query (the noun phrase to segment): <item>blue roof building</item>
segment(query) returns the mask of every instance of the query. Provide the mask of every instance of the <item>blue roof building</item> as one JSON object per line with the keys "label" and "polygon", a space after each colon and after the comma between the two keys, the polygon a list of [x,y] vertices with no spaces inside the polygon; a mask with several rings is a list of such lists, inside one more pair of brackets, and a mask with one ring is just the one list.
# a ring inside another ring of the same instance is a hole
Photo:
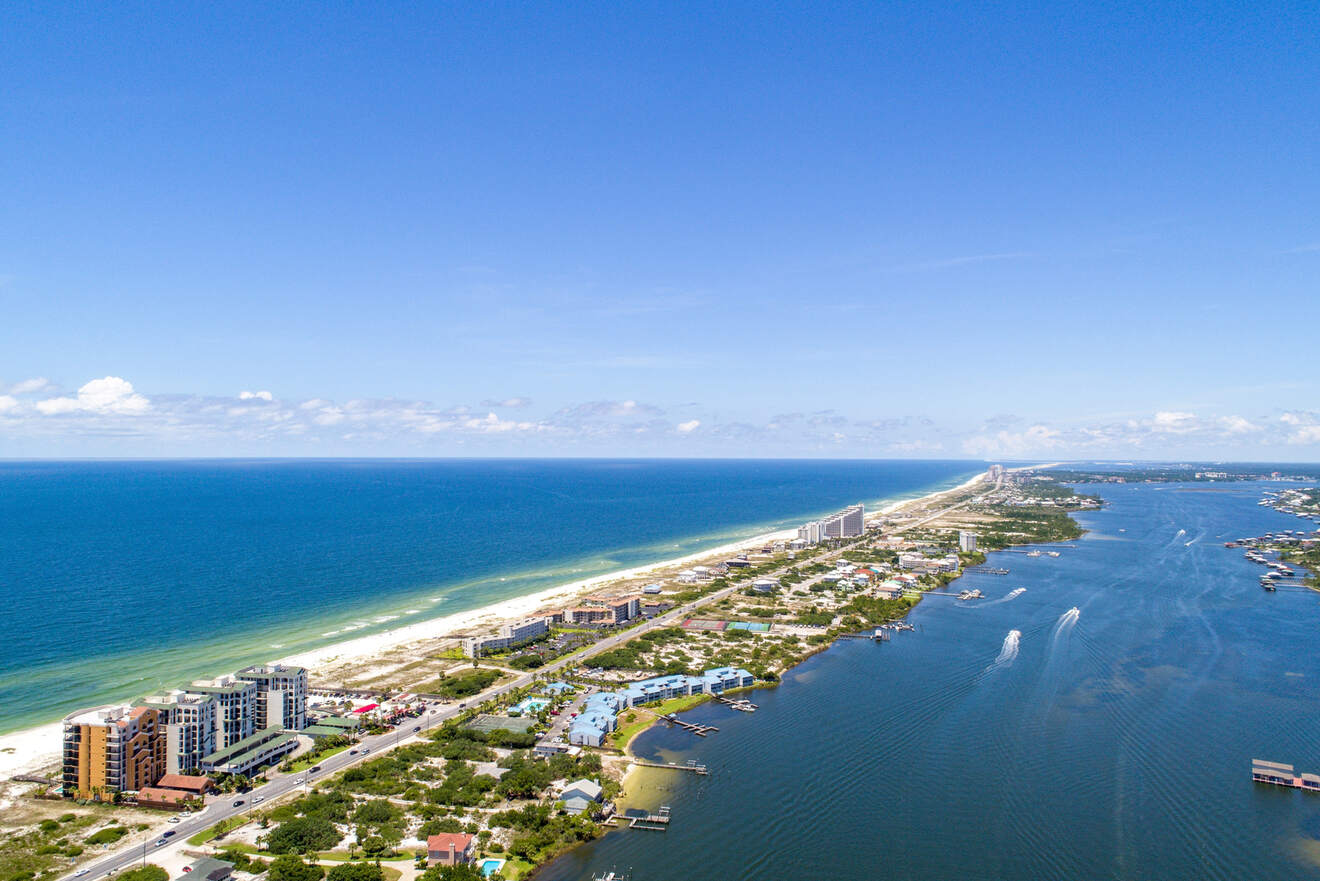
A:
{"label": "blue roof building", "polygon": [[545,686],[542,690],[547,693],[556,695],[569,694],[576,692],[576,687],[569,683],[561,681],[558,681]]}

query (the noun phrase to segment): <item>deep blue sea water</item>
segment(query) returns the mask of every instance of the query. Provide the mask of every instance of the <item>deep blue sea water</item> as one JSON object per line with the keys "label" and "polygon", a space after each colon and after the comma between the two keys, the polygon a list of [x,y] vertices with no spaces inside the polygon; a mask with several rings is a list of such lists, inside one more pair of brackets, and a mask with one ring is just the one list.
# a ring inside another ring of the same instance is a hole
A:
{"label": "deep blue sea water", "polygon": [[[671,805],[674,821],[666,833],[620,830],[564,856],[536,875],[537,881],[576,881],[615,867],[637,881],[665,879],[996,879],[1050,881],[1320,878],[1320,796],[1252,783],[1252,758],[1291,763],[1300,771],[1320,772],[1320,595],[1298,588],[1265,593],[1256,582],[1262,570],[1222,543],[1239,537],[1315,525],[1255,504],[1270,484],[1087,486],[1108,501],[1104,510],[1077,515],[1089,532],[1056,558],[1007,551],[990,555],[989,565],[1011,569],[1007,577],[977,572],[924,599],[908,618],[917,628],[884,644],[845,640],[789,672],[780,686],[750,695],[761,708],[751,715],[708,704],[686,715],[721,731],[702,740],[677,729],[652,728],[634,743],[643,757],[706,763],[710,777],[645,768],[628,779],[628,797],[635,806]],[[981,588],[988,600],[961,604],[948,595],[964,588]]]}
{"label": "deep blue sea water", "polygon": [[339,640],[474,607],[590,576],[683,555],[863,501],[894,500],[957,484],[982,469],[969,461],[382,460],[210,461],[186,462],[0,462],[0,733],[55,719],[80,706],[133,697]]}

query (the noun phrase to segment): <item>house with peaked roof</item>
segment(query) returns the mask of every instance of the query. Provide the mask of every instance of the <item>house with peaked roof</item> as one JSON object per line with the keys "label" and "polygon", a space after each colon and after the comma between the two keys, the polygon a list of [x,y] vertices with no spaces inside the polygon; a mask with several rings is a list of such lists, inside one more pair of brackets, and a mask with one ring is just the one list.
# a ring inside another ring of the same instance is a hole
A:
{"label": "house with peaked roof", "polygon": [[475,836],[464,833],[442,833],[428,836],[427,843],[427,857],[429,865],[442,865],[451,866],[463,863],[471,863],[475,855]]}

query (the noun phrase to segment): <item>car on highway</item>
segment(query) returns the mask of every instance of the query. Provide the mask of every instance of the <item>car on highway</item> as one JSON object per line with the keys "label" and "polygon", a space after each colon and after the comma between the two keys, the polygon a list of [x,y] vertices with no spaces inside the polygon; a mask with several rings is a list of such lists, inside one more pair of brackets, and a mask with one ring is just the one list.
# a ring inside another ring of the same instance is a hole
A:
{"label": "car on highway", "polygon": [[362,754],[366,754],[370,752],[370,748],[363,747],[360,751]]}
{"label": "car on highway", "polygon": [[237,799],[232,804],[233,807],[240,807],[245,803],[243,799]]}
{"label": "car on highway", "polygon": [[349,755],[354,755],[358,754],[359,750],[357,749],[352,749],[349,751]]}
{"label": "car on highway", "polygon": [[308,774],[313,774],[318,772],[322,770],[321,766],[317,765],[309,769]]}
{"label": "car on highway", "polygon": [[418,732],[421,730],[421,726],[419,724],[418,726],[414,726],[412,730],[413,730],[414,733]]}
{"label": "car on highway", "polygon": [[259,796],[254,797],[252,801],[254,805],[262,802],[265,800],[265,796]]}
{"label": "car on highway", "polygon": [[301,777],[295,780],[295,784],[300,785],[306,783],[306,777]]}
{"label": "car on highway", "polygon": [[85,868],[79,870],[75,873],[75,877],[80,877],[84,876],[88,874],[90,870]]}
{"label": "car on highway", "polygon": [[169,838],[176,835],[176,830],[167,830],[162,834],[162,838]]}
{"label": "car on highway", "polygon": [[158,840],[154,843],[154,847],[158,848],[164,846],[168,843],[164,838]]}
{"label": "car on highway", "polygon": [[168,819],[168,823],[175,824],[181,822],[181,819],[177,816]]}

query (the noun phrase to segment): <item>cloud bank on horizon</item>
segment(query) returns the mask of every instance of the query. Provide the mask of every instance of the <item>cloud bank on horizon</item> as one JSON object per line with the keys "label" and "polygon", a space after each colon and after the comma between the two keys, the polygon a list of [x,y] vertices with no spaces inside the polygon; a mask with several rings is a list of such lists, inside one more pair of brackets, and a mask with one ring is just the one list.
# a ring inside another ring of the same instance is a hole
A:
{"label": "cloud bank on horizon", "polygon": [[110,375],[86,381],[70,394],[43,377],[0,387],[0,454],[18,457],[61,455],[461,455],[786,456],[1003,459],[1174,458],[1313,460],[1320,458],[1320,411],[1288,410],[1251,417],[1170,410],[1082,424],[1031,422],[1011,414],[992,415],[974,426],[945,425],[925,417],[845,414],[830,410],[784,413],[760,422],[719,414],[696,402],[667,407],[630,400],[598,400],[568,404],[534,415],[529,398],[517,396],[470,405],[388,397],[377,398],[284,400],[269,390],[242,390],[230,396],[177,393],[142,393],[123,377]]}

